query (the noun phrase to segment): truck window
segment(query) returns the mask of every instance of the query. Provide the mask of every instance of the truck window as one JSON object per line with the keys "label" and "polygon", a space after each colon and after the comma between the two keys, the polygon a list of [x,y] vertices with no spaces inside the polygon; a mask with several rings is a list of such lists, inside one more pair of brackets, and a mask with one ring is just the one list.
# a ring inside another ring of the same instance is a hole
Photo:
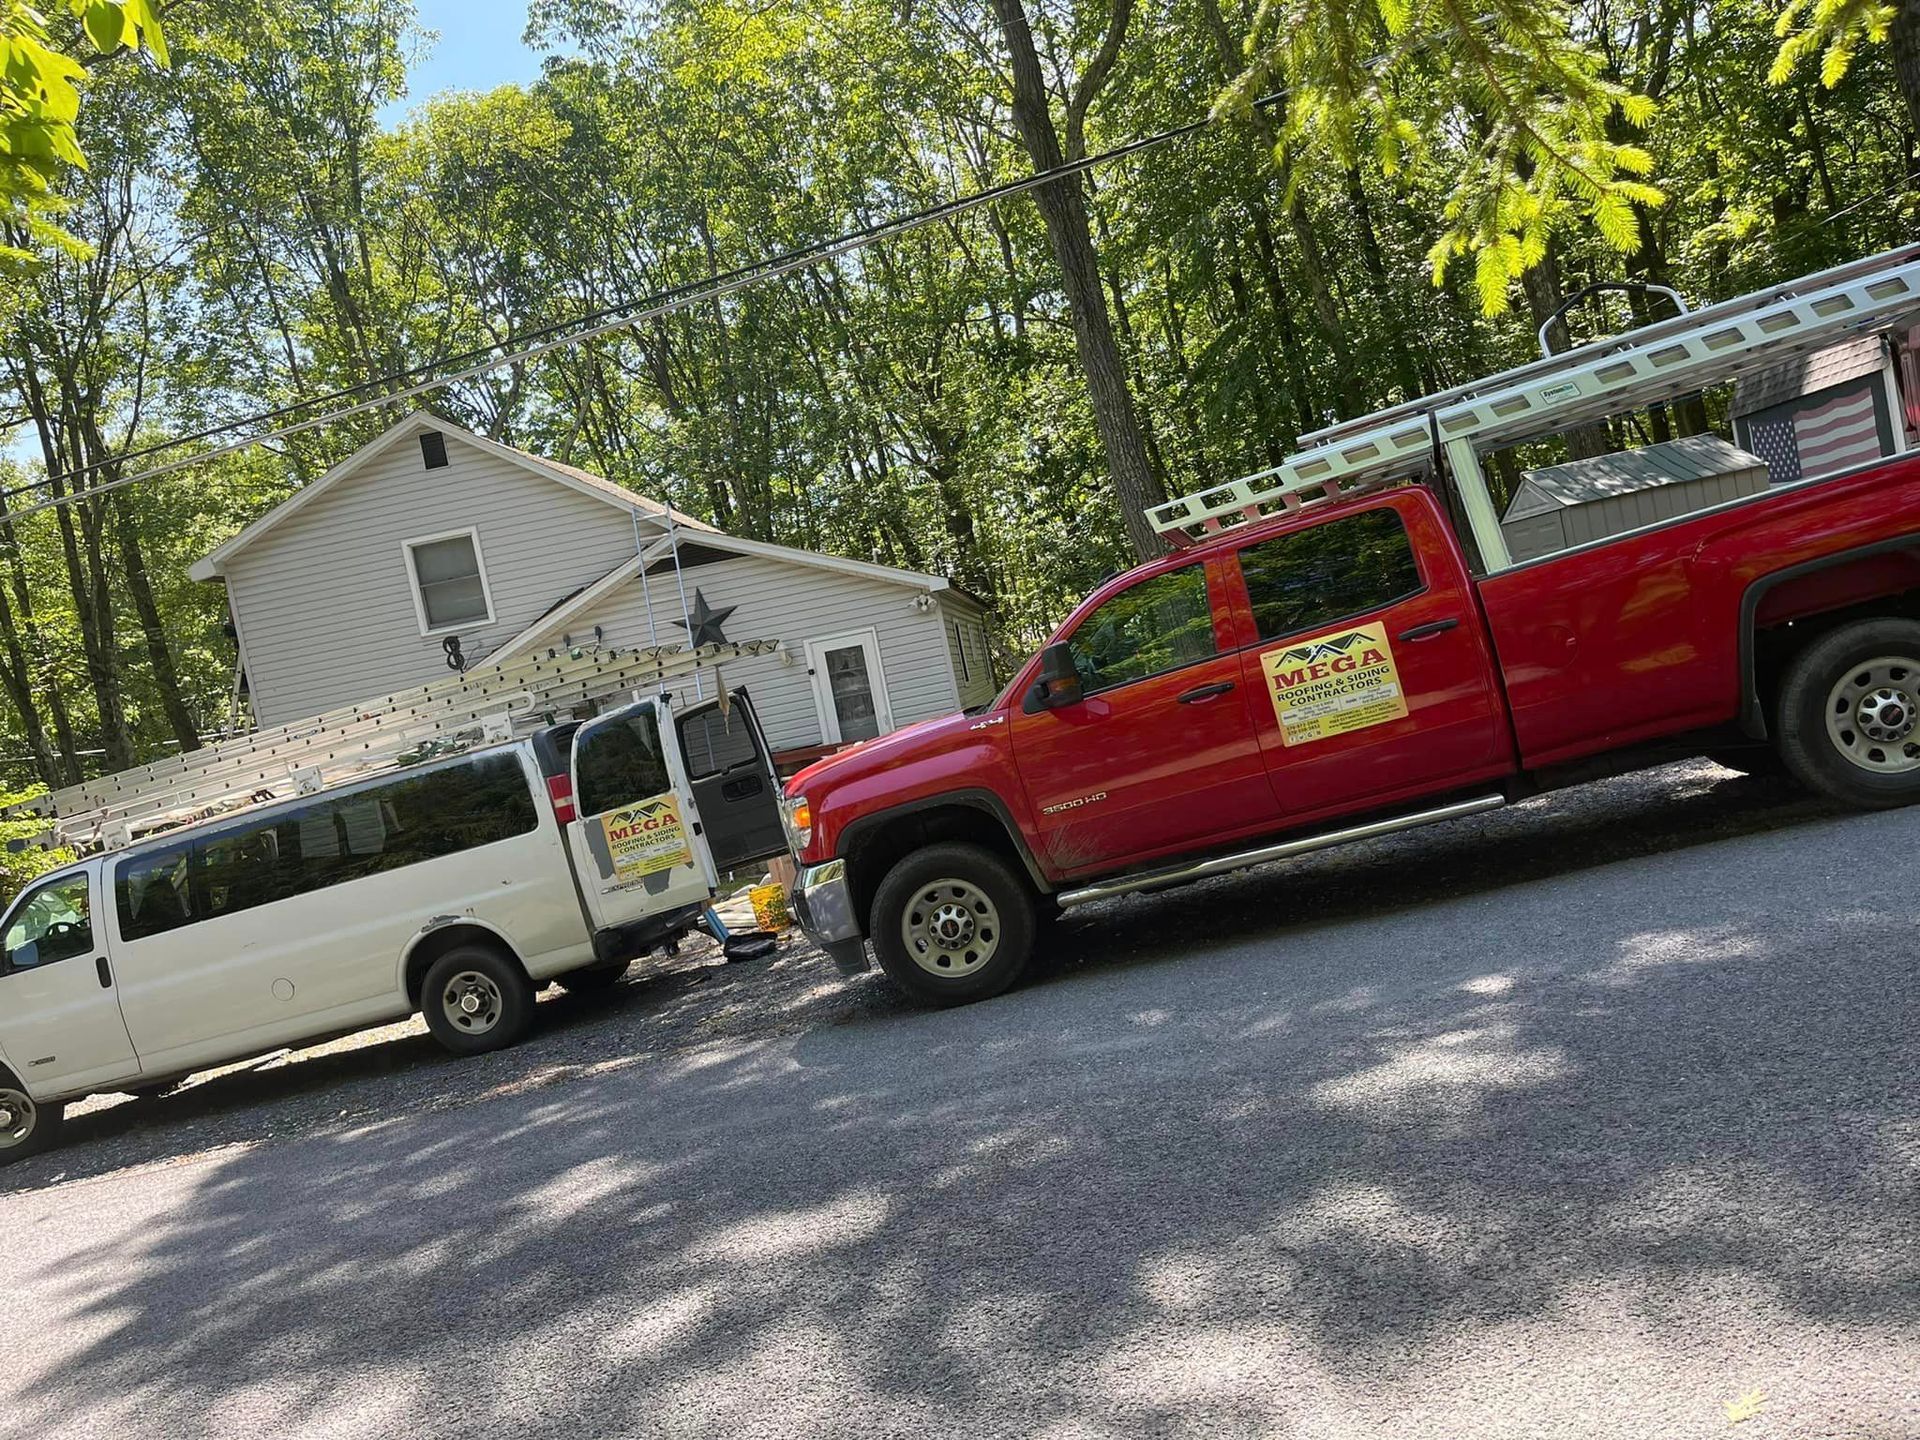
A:
{"label": "truck window", "polygon": [[115,868],[115,894],[122,937],[133,940],[528,833],[539,823],[532,792],[517,755],[508,753],[395,777],[380,784],[331,796],[129,857]]}
{"label": "truck window", "polygon": [[1066,642],[1087,694],[1169,672],[1218,654],[1203,565],[1196,564],[1145,579],[1107,600],[1083,620]]}
{"label": "truck window", "polygon": [[575,786],[579,813],[586,817],[668,791],[671,786],[654,712],[643,707],[620,719],[595,726],[581,742],[575,760]]}
{"label": "truck window", "polygon": [[1387,506],[1284,534],[1239,551],[1239,557],[1260,639],[1269,640],[1380,608],[1419,592],[1422,583],[1408,534],[1398,511]]}
{"label": "truck window", "polygon": [[93,953],[88,877],[83,873],[55,880],[30,893],[15,914],[4,935],[4,970],[8,972],[33,968]]}

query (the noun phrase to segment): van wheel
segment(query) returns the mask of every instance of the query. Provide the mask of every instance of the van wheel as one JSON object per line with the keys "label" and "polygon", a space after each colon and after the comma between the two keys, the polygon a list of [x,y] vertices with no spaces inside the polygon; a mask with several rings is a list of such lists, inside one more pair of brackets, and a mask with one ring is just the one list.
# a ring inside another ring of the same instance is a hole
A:
{"label": "van wheel", "polygon": [[555,978],[558,984],[570,993],[602,992],[611,988],[624,976],[632,961],[623,959],[617,962],[595,965],[564,973]]}
{"label": "van wheel", "polygon": [[496,950],[478,945],[462,945],[448,951],[429,967],[422,989],[422,1011],[433,1036],[454,1054],[477,1054],[510,1046],[523,1037],[531,1023],[534,1001],[533,987],[517,964]]}
{"label": "van wheel", "polygon": [[1920,622],[1885,617],[1842,626],[1813,643],[1792,662],[1782,687],[1778,714],[1779,748],[1787,768],[1801,783],[1856,808],[1887,808],[1920,801]]}
{"label": "van wheel", "polygon": [[38,1102],[9,1077],[0,1077],[0,1166],[8,1165],[51,1148],[57,1143],[64,1122],[64,1104],[60,1102]]}
{"label": "van wheel", "polygon": [[994,852],[968,843],[943,843],[913,852],[895,866],[880,883],[873,905],[869,930],[880,965],[895,985],[916,999],[933,1005],[952,1005],[984,999],[1007,990],[1027,967],[1035,934],[1034,901],[1025,880]]}

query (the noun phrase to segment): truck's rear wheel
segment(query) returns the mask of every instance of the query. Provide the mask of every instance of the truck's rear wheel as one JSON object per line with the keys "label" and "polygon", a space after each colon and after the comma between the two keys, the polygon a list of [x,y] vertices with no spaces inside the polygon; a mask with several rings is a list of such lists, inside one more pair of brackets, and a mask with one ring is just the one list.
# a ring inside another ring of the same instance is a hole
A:
{"label": "truck's rear wheel", "polygon": [[523,1037],[531,1023],[535,996],[530,982],[513,959],[482,945],[459,945],[436,960],[428,970],[422,989],[422,1010],[431,1033],[446,1049],[460,1055],[477,1054],[510,1046]]}
{"label": "truck's rear wheel", "polygon": [[957,842],[932,845],[907,855],[883,879],[874,898],[870,927],[872,943],[881,966],[893,983],[915,998],[929,1004],[952,1005],[983,999],[1003,992],[1017,980],[1031,956],[1035,927],[1033,896],[1025,882],[1001,857],[980,846]]}
{"label": "truck's rear wheel", "polygon": [[0,1075],[0,1166],[7,1165],[49,1149],[57,1142],[64,1121],[64,1105],[59,1102],[37,1102],[10,1076]]}
{"label": "truck's rear wheel", "polygon": [[1790,772],[1804,784],[1846,804],[1862,808],[1886,808],[1920,801],[1920,622],[1885,617],[1844,625],[1813,643],[1790,665],[1779,698],[1778,727],[1780,754]]}

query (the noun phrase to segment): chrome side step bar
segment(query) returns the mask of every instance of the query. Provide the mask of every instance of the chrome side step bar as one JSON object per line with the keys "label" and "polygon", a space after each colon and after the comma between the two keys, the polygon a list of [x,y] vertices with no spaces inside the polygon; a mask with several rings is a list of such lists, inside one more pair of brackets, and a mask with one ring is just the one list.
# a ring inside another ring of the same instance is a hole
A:
{"label": "chrome side step bar", "polygon": [[1507,803],[1503,795],[1487,795],[1331,832],[1288,841],[1166,869],[1135,873],[1057,894],[1056,901],[1063,909],[1127,893],[1164,888],[1356,841],[1360,841],[1489,811]]}

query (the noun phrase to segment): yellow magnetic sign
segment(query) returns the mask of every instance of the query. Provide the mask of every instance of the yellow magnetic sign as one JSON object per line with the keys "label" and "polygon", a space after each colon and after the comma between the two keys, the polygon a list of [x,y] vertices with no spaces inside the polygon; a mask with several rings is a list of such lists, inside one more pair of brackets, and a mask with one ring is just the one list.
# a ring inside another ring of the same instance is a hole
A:
{"label": "yellow magnetic sign", "polygon": [[1292,640],[1260,657],[1283,743],[1292,747],[1402,718],[1408,713],[1391,647],[1381,623],[1354,626],[1299,640]]}
{"label": "yellow magnetic sign", "polygon": [[691,861],[692,856],[675,795],[666,792],[604,815],[601,821],[613,867],[615,883],[632,880]]}

